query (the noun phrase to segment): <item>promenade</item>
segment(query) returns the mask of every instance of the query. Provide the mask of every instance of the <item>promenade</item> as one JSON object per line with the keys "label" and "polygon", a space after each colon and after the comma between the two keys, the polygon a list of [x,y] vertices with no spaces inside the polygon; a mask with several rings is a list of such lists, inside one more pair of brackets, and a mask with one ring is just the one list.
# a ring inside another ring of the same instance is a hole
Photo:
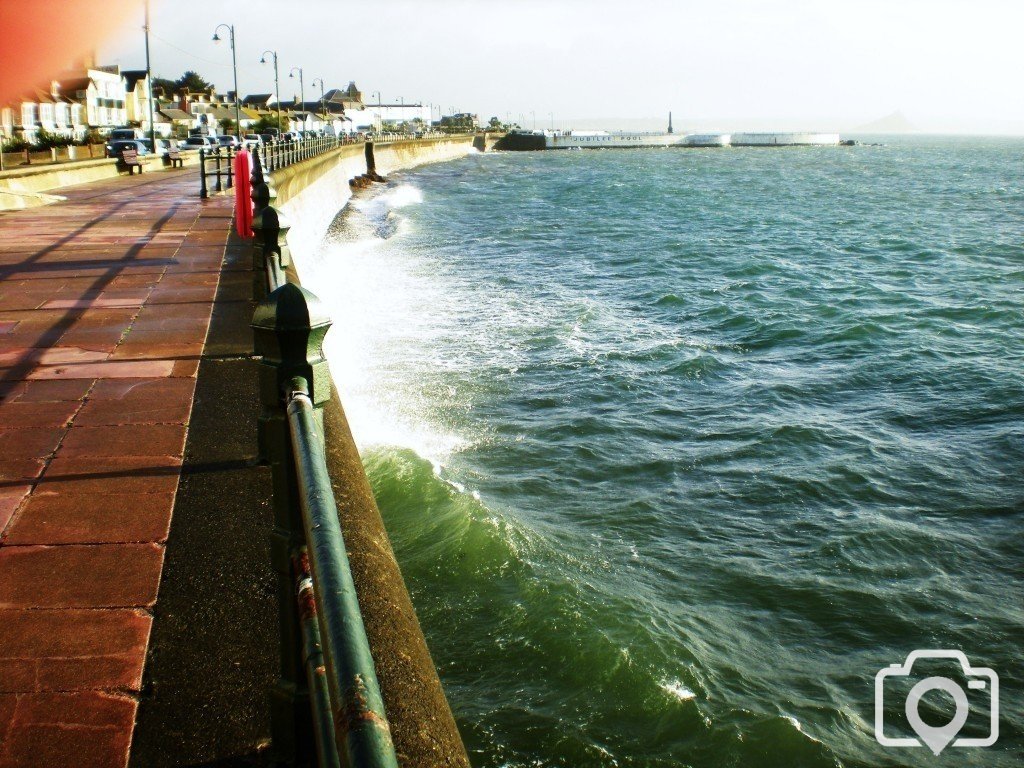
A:
{"label": "promenade", "polygon": [[127,762],[171,518],[178,486],[196,382],[231,227],[232,201],[228,196],[199,201],[195,172],[181,171],[119,178],[61,190],[65,203],[0,215],[0,766],[124,766]]}

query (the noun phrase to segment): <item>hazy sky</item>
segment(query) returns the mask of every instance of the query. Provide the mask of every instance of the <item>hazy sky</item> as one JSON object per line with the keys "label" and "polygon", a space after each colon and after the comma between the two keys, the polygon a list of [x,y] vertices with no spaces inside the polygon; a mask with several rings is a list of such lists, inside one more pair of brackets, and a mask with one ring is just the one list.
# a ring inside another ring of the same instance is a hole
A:
{"label": "hazy sky", "polygon": [[[1024,133],[1024,0],[798,0],[778,1],[528,0],[360,0],[153,0],[153,67],[159,75],[174,76],[193,68],[225,90],[231,87],[230,50],[210,42],[215,25],[222,21],[236,24],[241,92],[271,92],[273,69],[258,64],[262,50],[275,47],[280,55],[282,99],[298,92],[298,80],[286,76],[293,66],[304,67],[307,99],[315,98],[311,79],[322,76],[329,87],[355,81],[366,94],[380,90],[385,100],[421,100],[487,116],[506,115],[547,126],[552,112],[557,124],[585,127],[585,118],[653,118],[660,122],[671,108],[678,126],[763,127],[847,130],[898,110],[922,130]],[[141,2],[138,19],[126,19],[126,33],[99,50],[101,59],[134,68],[144,63]]]}

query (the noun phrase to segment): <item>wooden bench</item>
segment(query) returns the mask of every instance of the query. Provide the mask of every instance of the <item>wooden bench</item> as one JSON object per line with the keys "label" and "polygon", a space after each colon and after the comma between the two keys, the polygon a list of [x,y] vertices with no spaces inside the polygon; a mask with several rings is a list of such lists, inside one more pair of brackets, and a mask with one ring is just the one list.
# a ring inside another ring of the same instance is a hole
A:
{"label": "wooden bench", "polygon": [[129,170],[130,175],[134,175],[135,168],[138,168],[140,175],[143,173],[143,165],[137,149],[124,149],[121,155],[122,162]]}
{"label": "wooden bench", "polygon": [[172,168],[183,168],[183,159],[178,148],[176,147],[171,147],[166,154],[166,156],[169,161]]}

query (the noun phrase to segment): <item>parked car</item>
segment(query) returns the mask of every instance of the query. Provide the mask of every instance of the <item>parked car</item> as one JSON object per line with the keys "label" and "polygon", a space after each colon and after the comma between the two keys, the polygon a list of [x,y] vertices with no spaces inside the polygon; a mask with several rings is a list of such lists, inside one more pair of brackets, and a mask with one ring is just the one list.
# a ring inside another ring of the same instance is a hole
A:
{"label": "parked car", "polygon": [[217,141],[221,147],[237,147],[239,144],[238,140],[235,136],[231,135],[222,135],[217,137]]}
{"label": "parked car", "polygon": [[[161,138],[156,138],[156,152],[163,154],[170,150],[171,144],[169,140]],[[150,138],[138,139],[145,144],[148,149],[152,152],[154,151]]]}
{"label": "parked car", "polygon": [[111,158],[120,158],[124,150],[135,149],[139,155],[145,155],[152,154],[146,143],[140,140],[135,139],[133,140],[117,140],[108,142],[105,146],[106,153],[106,157]]}
{"label": "parked car", "polygon": [[248,148],[252,146],[260,146],[264,143],[260,134],[244,134],[242,143],[243,147]]}
{"label": "parked car", "polygon": [[118,128],[111,131],[108,138],[110,141],[121,140],[132,140],[140,138],[137,129],[133,128]]}
{"label": "parked car", "polygon": [[259,134],[264,144],[273,143],[277,141],[278,139],[277,135],[269,132],[266,132]]}
{"label": "parked car", "polygon": [[194,150],[205,149],[210,152],[218,146],[217,142],[212,137],[206,136],[190,136],[179,144],[179,150]]}

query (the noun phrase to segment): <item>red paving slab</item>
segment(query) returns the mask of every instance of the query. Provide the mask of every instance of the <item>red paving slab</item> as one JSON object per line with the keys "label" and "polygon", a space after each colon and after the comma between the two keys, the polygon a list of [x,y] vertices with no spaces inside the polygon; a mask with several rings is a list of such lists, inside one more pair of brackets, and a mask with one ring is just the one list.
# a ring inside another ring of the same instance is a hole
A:
{"label": "red paving slab", "polygon": [[0,754],[0,768],[24,768],[28,766],[79,766],[91,768],[122,768],[126,765],[138,702],[131,696],[100,691],[0,695],[0,733],[3,739]]}
{"label": "red paving slab", "polygon": [[60,190],[69,200],[53,206],[0,214],[0,768],[46,765],[126,766],[152,619],[195,388],[195,377],[209,324],[231,222],[231,199],[223,196],[200,202],[196,174],[185,172],[116,179]]}

